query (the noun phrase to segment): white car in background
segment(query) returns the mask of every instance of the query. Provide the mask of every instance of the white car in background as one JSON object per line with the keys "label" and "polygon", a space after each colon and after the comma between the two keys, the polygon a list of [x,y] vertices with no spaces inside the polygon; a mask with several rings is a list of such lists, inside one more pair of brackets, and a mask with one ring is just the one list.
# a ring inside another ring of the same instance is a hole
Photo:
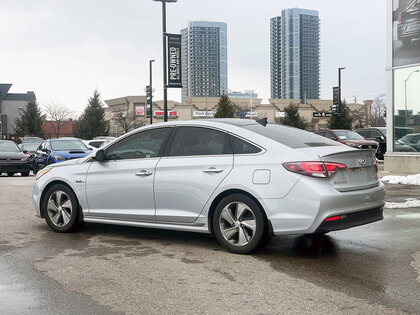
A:
{"label": "white car in background", "polygon": [[375,150],[359,150],[302,130],[279,125],[240,119],[210,119],[206,120],[182,121],[155,124],[137,129],[119,138],[104,148],[97,150],[94,156],[49,166],[40,172],[33,187],[33,197],[36,215],[45,219],[50,227],[56,232],[67,232],[73,230],[81,221],[209,233],[213,233],[222,246],[233,253],[249,253],[263,246],[272,235],[325,233],[382,220],[385,186],[378,180]]}

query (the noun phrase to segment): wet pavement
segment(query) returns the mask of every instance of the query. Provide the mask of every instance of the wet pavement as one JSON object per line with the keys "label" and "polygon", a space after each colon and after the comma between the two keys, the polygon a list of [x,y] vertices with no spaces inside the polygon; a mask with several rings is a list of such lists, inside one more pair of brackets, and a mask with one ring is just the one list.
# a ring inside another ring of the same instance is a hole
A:
{"label": "wet pavement", "polygon": [[[237,313],[391,313],[419,313],[420,307],[420,208],[385,209],[385,219],[377,223],[316,237],[302,236],[274,237],[265,249],[254,255],[234,255],[226,252],[209,236],[201,234],[93,224],[86,224],[79,233],[61,234],[51,232],[45,222],[32,214],[31,188],[34,178],[4,177],[0,178],[0,314],[67,314],[72,313],[91,314],[128,313],[214,313],[218,312]],[[404,202],[406,198],[420,198],[420,186],[387,185],[387,202]]]}

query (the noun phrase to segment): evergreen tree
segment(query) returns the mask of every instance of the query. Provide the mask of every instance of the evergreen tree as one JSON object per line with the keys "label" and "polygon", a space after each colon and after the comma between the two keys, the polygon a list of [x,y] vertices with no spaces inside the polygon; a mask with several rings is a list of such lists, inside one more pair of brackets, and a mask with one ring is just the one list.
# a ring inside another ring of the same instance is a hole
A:
{"label": "evergreen tree", "polygon": [[14,128],[17,135],[24,136],[36,136],[43,137],[43,124],[45,120],[45,114],[43,116],[40,108],[36,100],[27,103],[25,110],[24,108],[19,117],[15,119],[15,126]]}
{"label": "evergreen tree", "polygon": [[346,103],[347,102],[343,102],[341,105],[341,114],[339,115],[333,114],[330,118],[328,124],[328,128],[331,129],[343,129],[352,130],[352,126],[353,118],[349,108]]}
{"label": "evergreen tree", "polygon": [[299,106],[291,103],[289,106],[285,107],[284,112],[285,110],[285,117],[280,119],[281,124],[303,129],[305,130],[307,127],[307,122],[300,116],[299,111]]}
{"label": "evergreen tree", "polygon": [[76,124],[76,136],[83,139],[91,139],[97,136],[103,136],[108,134],[109,130],[109,122],[105,120],[105,111],[102,105],[100,98],[100,93],[95,89],[93,96],[88,99],[88,104],[85,108],[83,113],[80,117]]}
{"label": "evergreen tree", "polygon": [[214,116],[216,118],[234,118],[235,112],[236,112],[234,104],[231,101],[227,95],[223,94],[220,98],[218,105],[217,110]]}

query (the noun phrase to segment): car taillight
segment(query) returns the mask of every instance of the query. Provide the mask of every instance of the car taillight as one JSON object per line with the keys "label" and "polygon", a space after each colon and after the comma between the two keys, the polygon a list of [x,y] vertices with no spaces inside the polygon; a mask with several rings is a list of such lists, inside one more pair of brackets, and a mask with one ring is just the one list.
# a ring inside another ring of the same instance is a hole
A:
{"label": "car taillight", "polygon": [[344,219],[347,217],[344,215],[340,215],[338,216],[333,216],[326,219],[325,218],[325,222],[334,221]]}
{"label": "car taillight", "polygon": [[402,13],[399,13],[398,18],[398,22],[401,22],[402,20]]}
{"label": "car taillight", "polygon": [[323,162],[291,162],[289,163],[284,163],[283,165],[287,170],[304,175],[324,178],[328,177],[332,174],[339,169],[345,169],[347,165],[337,163]]}

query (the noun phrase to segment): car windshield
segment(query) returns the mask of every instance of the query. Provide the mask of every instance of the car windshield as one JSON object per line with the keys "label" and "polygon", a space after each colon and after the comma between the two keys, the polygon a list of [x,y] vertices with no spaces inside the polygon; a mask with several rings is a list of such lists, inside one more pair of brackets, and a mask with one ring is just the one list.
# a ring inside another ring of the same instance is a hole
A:
{"label": "car windshield", "polygon": [[30,142],[32,143],[22,143],[22,148],[27,151],[32,152],[36,151],[42,142],[32,142],[34,143]]}
{"label": "car windshield", "polygon": [[360,135],[357,133],[353,131],[343,130],[334,130],[335,134],[339,137],[340,140],[363,140],[364,138]]}
{"label": "car windshield", "polygon": [[287,126],[269,123],[265,127],[259,124],[253,124],[241,126],[242,128],[247,129],[261,135],[269,138],[280,143],[292,148],[298,149],[299,148],[313,147],[328,146],[338,146],[342,144],[321,136],[299,129]]}
{"label": "car windshield", "polygon": [[74,150],[83,151],[88,151],[88,149],[84,143],[79,140],[54,140],[56,141],[51,141],[52,150],[59,151],[70,151]]}
{"label": "car windshield", "polygon": [[4,143],[0,143],[0,152],[21,152],[21,151],[18,146],[14,143],[10,142],[2,142]]}

